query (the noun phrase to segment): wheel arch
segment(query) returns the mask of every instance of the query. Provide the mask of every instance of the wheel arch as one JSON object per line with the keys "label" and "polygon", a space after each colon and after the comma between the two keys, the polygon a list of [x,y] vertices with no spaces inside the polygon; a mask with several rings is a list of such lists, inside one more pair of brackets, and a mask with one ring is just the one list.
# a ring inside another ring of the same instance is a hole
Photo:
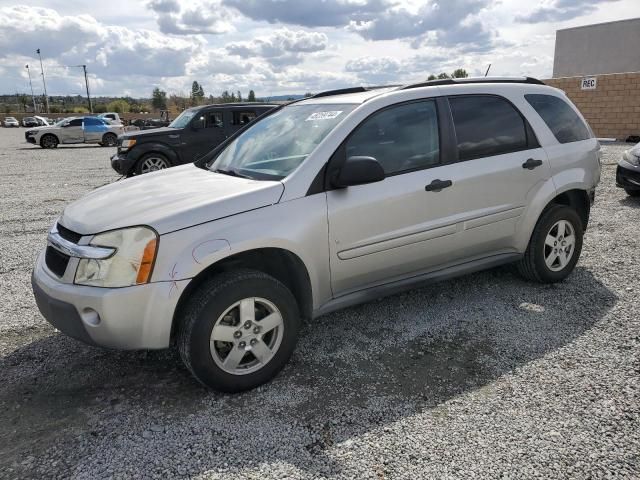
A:
{"label": "wheel arch", "polygon": [[303,319],[307,320],[311,319],[313,307],[313,294],[310,276],[305,264],[299,256],[289,250],[277,247],[268,247],[248,250],[226,257],[210,265],[197,274],[182,292],[174,312],[171,334],[173,338],[184,307],[191,295],[205,282],[212,277],[220,273],[237,269],[250,269],[262,272],[275,278],[284,284],[292,293],[296,300]]}
{"label": "wheel arch", "polygon": [[173,167],[179,164],[178,157],[175,151],[171,148],[161,143],[151,143],[149,144],[143,144],[139,146],[142,147],[137,154],[136,164],[143,158],[148,155],[154,153],[163,155],[170,162]]}
{"label": "wheel arch", "polygon": [[552,205],[565,205],[574,208],[580,217],[582,224],[583,230],[586,231],[588,224],[592,200],[589,192],[583,189],[573,188],[574,189],[569,189],[557,194],[547,205],[543,211],[550,207]]}
{"label": "wheel arch", "polygon": [[58,135],[52,132],[46,132],[42,134],[39,139],[38,142],[39,145],[42,146],[42,140],[47,136],[53,136],[56,140],[59,145],[61,143],[60,138]]}

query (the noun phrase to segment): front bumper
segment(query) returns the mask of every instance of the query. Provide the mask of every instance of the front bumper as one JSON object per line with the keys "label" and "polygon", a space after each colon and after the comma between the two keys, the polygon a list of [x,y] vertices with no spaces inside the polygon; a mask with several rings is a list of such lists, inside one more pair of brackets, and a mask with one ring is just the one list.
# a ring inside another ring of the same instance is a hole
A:
{"label": "front bumper", "polygon": [[126,153],[115,153],[111,158],[111,165],[114,170],[121,175],[128,175],[132,173],[137,159],[127,157]]}
{"label": "front bumper", "polygon": [[624,160],[620,160],[617,167],[616,174],[616,186],[630,190],[640,190],[640,167],[629,163]]}
{"label": "front bumper", "polygon": [[189,281],[159,282],[121,288],[103,288],[77,285],[63,282],[45,266],[43,251],[38,258],[32,276],[32,283],[37,305],[47,321],[60,331],[87,344],[127,350],[146,349],[161,349],[169,346],[174,312],[180,296]]}
{"label": "front bumper", "polygon": [[28,133],[30,132],[25,132],[25,140],[29,143],[35,144],[37,143],[35,137],[35,135],[31,134]]}

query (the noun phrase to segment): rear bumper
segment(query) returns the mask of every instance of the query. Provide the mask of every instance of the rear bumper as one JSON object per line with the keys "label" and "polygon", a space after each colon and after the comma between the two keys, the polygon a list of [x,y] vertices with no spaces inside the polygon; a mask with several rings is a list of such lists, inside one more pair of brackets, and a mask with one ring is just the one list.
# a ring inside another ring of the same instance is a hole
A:
{"label": "rear bumper", "polygon": [[126,154],[116,153],[111,158],[111,165],[114,170],[121,175],[128,175],[132,173],[137,159],[128,158]]}
{"label": "rear bumper", "polygon": [[616,172],[616,186],[630,190],[640,190],[640,167],[631,164],[623,160],[621,160],[618,164]]}

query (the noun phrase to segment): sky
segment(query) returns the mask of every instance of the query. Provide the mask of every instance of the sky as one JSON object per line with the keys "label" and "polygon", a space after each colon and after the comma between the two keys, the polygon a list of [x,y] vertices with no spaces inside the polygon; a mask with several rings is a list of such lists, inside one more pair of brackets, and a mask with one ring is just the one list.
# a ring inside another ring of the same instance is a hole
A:
{"label": "sky", "polygon": [[552,74],[555,30],[640,16],[640,0],[548,0],[525,2],[521,0],[53,0],[26,1],[0,0],[0,94],[29,93],[28,64],[36,96],[44,90],[36,48],[42,51],[48,95],[85,95],[81,64],[87,64],[92,95],[148,97],[155,86],[174,94],[188,95],[194,79],[202,85],[207,95],[240,90],[245,97],[252,88],[258,97],[313,92],[351,86],[393,84],[424,80],[429,75],[464,68],[472,75],[482,75],[491,63],[491,75],[526,75],[548,79]]}

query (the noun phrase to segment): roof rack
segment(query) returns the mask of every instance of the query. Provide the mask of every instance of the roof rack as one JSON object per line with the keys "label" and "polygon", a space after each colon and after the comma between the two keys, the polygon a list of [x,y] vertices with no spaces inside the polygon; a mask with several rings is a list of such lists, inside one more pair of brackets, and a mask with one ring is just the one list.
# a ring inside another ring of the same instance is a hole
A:
{"label": "roof rack", "polygon": [[338,95],[356,93],[361,93],[373,90],[382,89],[387,88],[400,87],[400,85],[382,85],[380,86],[369,86],[365,87],[363,86],[346,88],[326,91],[318,93],[312,96],[306,98],[318,98],[322,97]]}
{"label": "roof rack", "polygon": [[468,78],[444,79],[434,80],[412,84],[405,85],[399,88],[399,90],[403,90],[423,87],[445,85],[467,84],[484,83],[516,83],[529,84],[546,85],[542,81],[532,77],[470,77]]}

